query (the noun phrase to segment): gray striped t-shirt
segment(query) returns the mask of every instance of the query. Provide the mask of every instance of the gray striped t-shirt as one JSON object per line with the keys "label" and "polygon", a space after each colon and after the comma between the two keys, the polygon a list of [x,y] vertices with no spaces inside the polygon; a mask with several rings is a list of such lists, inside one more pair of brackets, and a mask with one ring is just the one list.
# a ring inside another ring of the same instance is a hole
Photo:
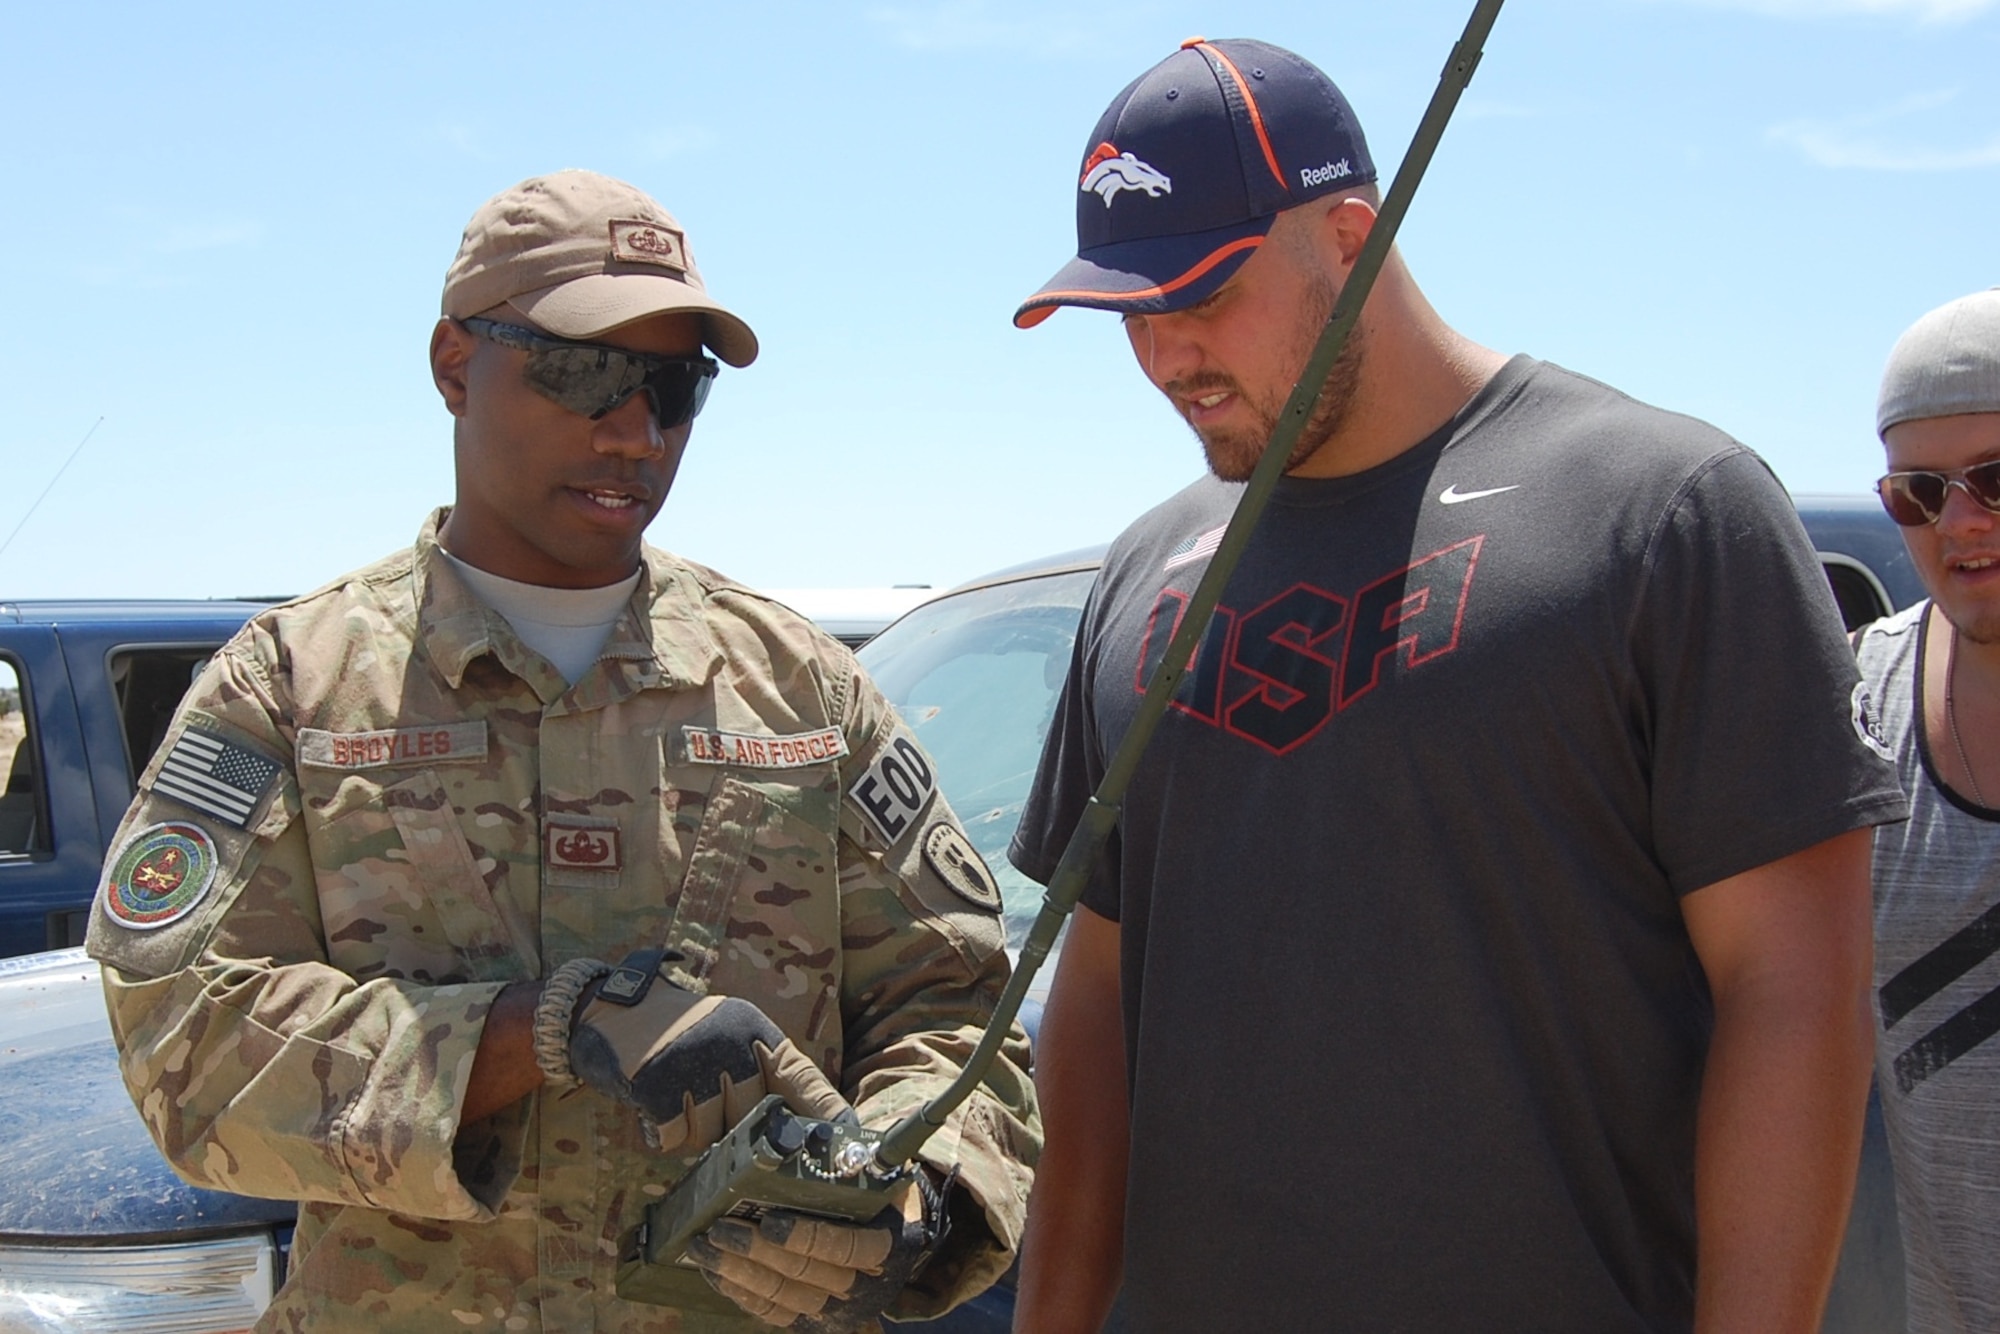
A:
{"label": "gray striped t-shirt", "polygon": [[2000,1330],[2000,1036],[2000,811],[1984,809],[1940,783],[1924,733],[1918,687],[1923,675],[1925,602],[1869,627],[1859,646],[1859,663],[1876,705],[1880,734],[1897,764],[1912,809],[1908,822],[1876,828],[1873,859],[1878,1035],[1876,1066],[1894,1168],[1908,1274],[1909,1329],[1916,1334]]}

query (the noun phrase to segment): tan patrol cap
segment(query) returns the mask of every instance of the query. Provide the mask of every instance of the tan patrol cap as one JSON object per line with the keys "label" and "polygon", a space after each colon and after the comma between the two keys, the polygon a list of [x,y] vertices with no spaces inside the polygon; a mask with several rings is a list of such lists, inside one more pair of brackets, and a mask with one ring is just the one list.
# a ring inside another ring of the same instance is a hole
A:
{"label": "tan patrol cap", "polygon": [[743,368],[756,358],[759,343],[748,325],[708,295],[677,220],[648,195],[629,184],[590,171],[566,170],[522,182],[485,202],[469,221],[443,287],[442,314],[460,320],[506,303],[542,330],[562,338],[591,339],[638,320],[665,313],[692,312],[704,316],[704,343],[727,364]]}

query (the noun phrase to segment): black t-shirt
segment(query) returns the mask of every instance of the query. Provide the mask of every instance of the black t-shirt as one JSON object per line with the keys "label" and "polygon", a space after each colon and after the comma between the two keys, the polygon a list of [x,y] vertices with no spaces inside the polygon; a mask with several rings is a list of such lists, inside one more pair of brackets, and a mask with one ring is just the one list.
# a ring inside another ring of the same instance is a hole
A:
{"label": "black t-shirt", "polygon": [[[1856,669],[1825,579],[1784,492],[1757,457],[1706,425],[1655,410],[1561,369],[1517,357],[1439,434],[1382,466],[1346,479],[1283,479],[1140,771],[1085,903],[1120,923],[1131,1118],[1125,1293],[1135,1329],[1267,1329],[1616,1331],[1686,1329],[1693,1312],[1693,1126],[1712,1010],[1677,897],[1849,830],[1903,816],[1895,772],[1864,745],[1851,722]],[[1241,489],[1205,478],[1143,518],[1115,543],[1084,615],[1077,655],[1011,856],[1026,874],[1047,880]]]}

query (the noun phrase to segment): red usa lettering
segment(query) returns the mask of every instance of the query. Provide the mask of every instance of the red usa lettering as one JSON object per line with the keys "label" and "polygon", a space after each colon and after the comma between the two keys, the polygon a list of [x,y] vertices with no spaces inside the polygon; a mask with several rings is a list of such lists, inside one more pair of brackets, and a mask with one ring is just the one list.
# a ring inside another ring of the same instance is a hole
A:
{"label": "red usa lettering", "polygon": [[[1481,534],[1432,552],[1344,596],[1301,581],[1247,611],[1219,604],[1170,708],[1281,756],[1313,738],[1330,720],[1389,681],[1457,651],[1485,536]],[[1142,643],[1133,688],[1142,692],[1192,596],[1170,587],[1159,591]]]}
{"label": "red usa lettering", "polygon": [[299,732],[298,756],[301,766],[349,770],[409,764],[479,761],[488,755],[488,739],[485,721],[426,725],[356,733],[339,733],[307,727]]}
{"label": "red usa lettering", "polygon": [[686,760],[691,763],[770,769],[800,768],[835,761],[849,754],[844,735],[835,727],[791,735],[750,735],[689,725],[683,728]]}
{"label": "red usa lettering", "polygon": [[889,745],[881,751],[859,780],[850,787],[847,795],[888,843],[895,843],[923,814],[936,788],[935,773],[925,752],[906,732],[899,731]]}

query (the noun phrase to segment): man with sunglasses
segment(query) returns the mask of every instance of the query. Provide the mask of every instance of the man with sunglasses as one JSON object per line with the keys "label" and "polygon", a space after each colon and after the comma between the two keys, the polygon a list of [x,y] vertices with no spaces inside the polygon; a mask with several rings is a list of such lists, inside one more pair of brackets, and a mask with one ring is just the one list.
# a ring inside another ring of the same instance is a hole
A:
{"label": "man with sunglasses", "polygon": [[[672,1312],[618,1298],[614,1273],[642,1218],[704,1148],[769,1093],[818,1118],[894,1119],[944,1087],[993,1010],[1008,973],[997,891],[946,803],[927,758],[845,649],[781,605],[644,542],[721,362],[741,368],[758,353],[751,328],[707,292],[676,219],[631,185],[576,170],[524,181],[477,210],[447,275],[430,366],[454,427],[456,501],[424,523],[414,547],[255,618],[201,673],[113,842],[91,927],[128,1086],[168,1161],[197,1184],[302,1202],[287,1276],[259,1329],[650,1331],[682,1327]],[[1003,1273],[1020,1233],[1039,1129],[1018,1028],[993,1072],[868,1223],[850,1225],[783,1214],[717,1223],[691,1252],[739,1326],[839,1331],[947,1310]]]}
{"label": "man with sunglasses", "polygon": [[1896,522],[1930,598],[1868,628],[1859,638],[1858,659],[1878,713],[1879,737],[1898,766],[1912,808],[1908,824],[1878,829],[1874,847],[1877,1013],[1876,1071],[1896,1176],[1912,1332],[2000,1330],[2000,1044],[1994,964],[2000,924],[2000,288],[1957,299],[1923,316],[1894,344],[1879,391],[1878,424],[1890,471],[1877,484],[1884,507]]}

